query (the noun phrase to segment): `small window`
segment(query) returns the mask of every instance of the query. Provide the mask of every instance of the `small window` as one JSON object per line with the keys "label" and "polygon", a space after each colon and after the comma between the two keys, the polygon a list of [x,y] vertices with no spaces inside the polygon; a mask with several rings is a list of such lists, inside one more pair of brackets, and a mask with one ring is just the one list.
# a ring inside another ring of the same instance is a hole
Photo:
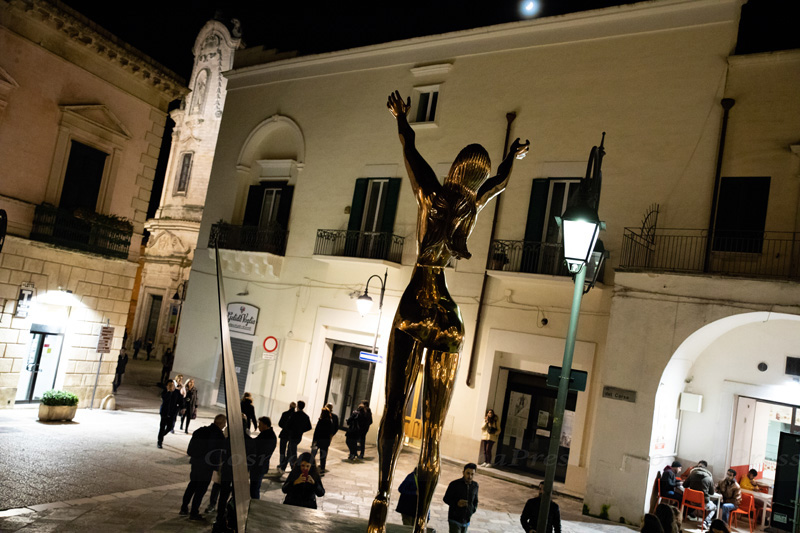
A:
{"label": "small window", "polygon": [[414,118],[413,123],[431,123],[435,122],[439,95],[439,85],[434,86],[414,88],[412,105],[415,106],[411,115]]}
{"label": "small window", "polygon": [[179,175],[176,186],[175,193],[186,193],[188,187],[188,183],[190,178],[193,155],[190,151],[189,153],[184,153],[181,158],[181,164],[179,172]]}

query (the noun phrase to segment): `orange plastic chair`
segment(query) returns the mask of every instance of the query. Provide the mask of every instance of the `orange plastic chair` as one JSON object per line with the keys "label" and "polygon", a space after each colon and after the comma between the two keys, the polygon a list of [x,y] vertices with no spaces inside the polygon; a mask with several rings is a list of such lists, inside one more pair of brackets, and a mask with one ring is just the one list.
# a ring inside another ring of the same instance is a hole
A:
{"label": "orange plastic chair", "polygon": [[700,527],[701,531],[704,527],[705,519],[707,513],[706,509],[705,496],[703,492],[687,488],[684,488],[683,498],[681,506],[682,513],[686,508],[697,510],[702,512],[702,521]]}
{"label": "orange plastic chair", "polygon": [[739,515],[747,515],[749,526],[751,533],[753,532],[756,518],[754,503],[754,499],[752,495],[743,492],[741,495],[742,500],[738,508],[733,510],[730,514],[729,519],[729,527],[733,527],[733,525]]}
{"label": "orange plastic chair", "polygon": [[674,507],[679,507],[682,503],[677,499],[664,496],[661,495],[661,474],[659,471],[656,478],[657,484],[657,495],[658,493],[657,504],[663,503],[661,501],[666,501],[667,503],[676,506]]}

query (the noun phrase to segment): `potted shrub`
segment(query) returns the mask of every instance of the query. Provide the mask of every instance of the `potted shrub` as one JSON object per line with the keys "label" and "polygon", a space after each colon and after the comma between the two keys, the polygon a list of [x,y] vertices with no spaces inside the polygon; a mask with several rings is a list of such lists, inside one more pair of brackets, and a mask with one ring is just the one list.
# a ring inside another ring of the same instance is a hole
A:
{"label": "potted shrub", "polygon": [[75,416],[79,399],[75,394],[66,391],[50,390],[43,393],[38,416],[40,421],[49,421],[72,420]]}

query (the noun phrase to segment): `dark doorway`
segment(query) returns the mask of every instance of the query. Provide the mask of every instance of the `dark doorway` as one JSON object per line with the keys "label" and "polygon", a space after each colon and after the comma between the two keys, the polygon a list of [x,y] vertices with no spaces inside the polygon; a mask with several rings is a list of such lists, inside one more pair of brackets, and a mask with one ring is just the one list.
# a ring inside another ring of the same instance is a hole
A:
{"label": "dark doorway", "polygon": [[[550,443],[557,389],[546,387],[546,375],[513,371],[509,370],[501,420],[501,430],[495,460],[498,467],[519,472],[523,471],[544,477],[547,456]],[[578,393],[570,392],[567,399],[562,435],[553,437],[560,438],[561,444],[559,448],[555,479],[561,482],[565,480],[572,435],[572,423]]]}
{"label": "dark doorway", "polygon": [[59,207],[70,212],[80,208],[95,213],[105,165],[108,154],[76,141],[72,141],[69,157],[60,199]]}
{"label": "dark doorway", "polygon": [[156,336],[158,329],[158,325],[162,304],[162,296],[158,295],[150,295],[150,306],[144,339],[145,343],[151,340],[156,344]]}
{"label": "dark doorway", "polygon": [[370,398],[374,376],[375,363],[359,360],[360,351],[372,351],[368,347],[334,344],[329,375],[325,397],[325,403],[333,403],[333,413],[339,417],[340,427],[345,428],[345,422],[353,410],[357,408],[360,402]]}

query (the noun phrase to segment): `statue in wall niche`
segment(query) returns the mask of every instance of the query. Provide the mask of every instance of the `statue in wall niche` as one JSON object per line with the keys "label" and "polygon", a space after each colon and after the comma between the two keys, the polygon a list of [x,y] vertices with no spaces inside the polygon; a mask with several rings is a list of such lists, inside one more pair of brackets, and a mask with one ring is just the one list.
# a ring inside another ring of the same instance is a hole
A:
{"label": "statue in wall niche", "polygon": [[418,203],[417,238],[417,260],[409,283],[399,303],[388,342],[385,408],[378,436],[379,470],[379,487],[370,512],[368,533],[384,533],[395,466],[403,439],[404,409],[409,399],[409,392],[419,372],[424,356],[423,421],[422,443],[417,471],[418,498],[414,532],[424,532],[429,507],[440,472],[439,443],[455,380],[464,334],[464,325],[459,308],[448,292],[444,269],[450,258],[469,259],[471,255],[467,248],[467,240],[475,225],[477,216],[489,201],[504,190],[510,176],[514,159],[523,159],[531,145],[516,138],[494,177],[489,178],[491,163],[487,152],[480,144],[471,144],[460,151],[442,184],[415,147],[415,134],[407,119],[412,100],[404,101],[396,90],[389,97],[387,105],[396,120],[412,191]]}

